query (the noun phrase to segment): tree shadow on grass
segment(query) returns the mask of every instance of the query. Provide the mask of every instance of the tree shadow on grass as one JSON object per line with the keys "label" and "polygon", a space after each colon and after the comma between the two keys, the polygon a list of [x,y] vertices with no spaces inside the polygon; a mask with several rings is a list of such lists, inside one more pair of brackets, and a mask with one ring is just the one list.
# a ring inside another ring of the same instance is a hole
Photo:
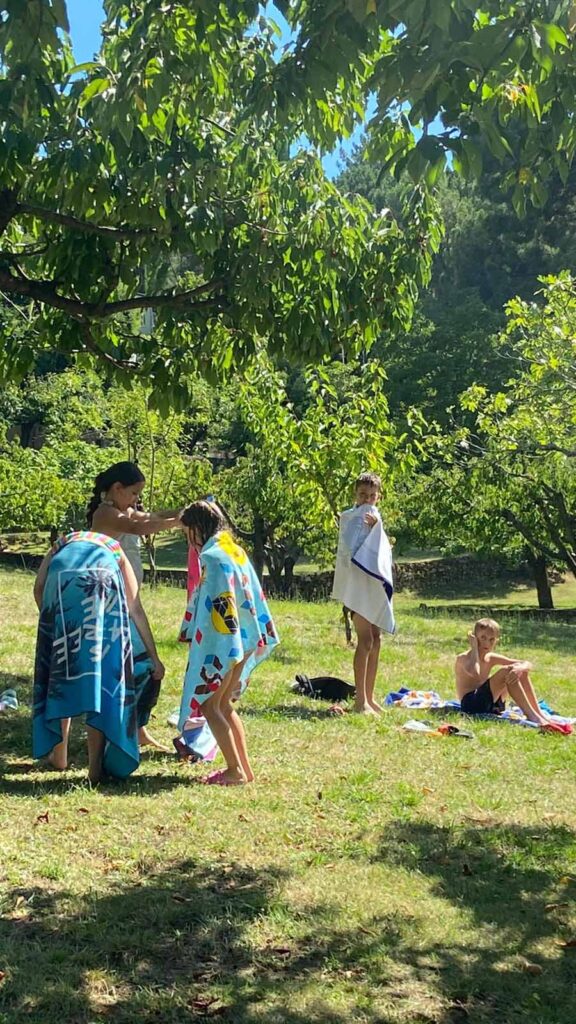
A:
{"label": "tree shadow on grass", "polygon": [[324,704],[311,700],[309,704],[279,704],[263,707],[244,706],[241,711],[242,717],[268,718],[280,717],[295,720],[314,720],[339,719],[341,716],[333,712]]}
{"label": "tree shadow on grass", "polygon": [[[574,1018],[574,975],[576,958],[574,949],[561,944],[571,936],[563,910],[574,895],[574,880],[564,876],[566,860],[576,847],[576,832],[566,827],[553,827],[504,825],[456,830],[431,824],[395,822],[384,834],[377,859],[433,880],[433,893],[466,914],[474,926],[485,933],[479,948],[448,945],[438,942],[426,947],[406,937],[396,954],[410,967],[416,980],[435,979],[436,990],[448,1006],[446,1012],[432,1018],[439,1024],[466,1021],[473,1024],[530,1020],[545,1024],[569,1024]],[[551,938],[555,944],[556,953],[541,948]]]}
{"label": "tree shadow on grass", "polygon": [[424,599],[446,600],[455,601],[461,600],[466,601],[476,599],[480,602],[488,603],[492,600],[504,599],[513,592],[518,594],[519,603],[524,598],[527,604],[531,585],[530,581],[507,576],[486,579],[482,577],[482,567],[479,563],[478,570],[478,576],[477,580],[461,579],[455,579],[449,580],[445,583],[437,579],[417,580],[411,583],[409,590],[415,595]]}
{"label": "tree shadow on grass", "polygon": [[[329,902],[298,907],[283,941],[265,939],[267,920],[277,927],[287,873],[274,864],[257,869],[236,863],[204,863],[192,858],[145,875],[137,883],[113,886],[104,896],[90,892],[81,899],[68,892],[57,894],[40,889],[15,889],[6,900],[0,934],[6,978],[0,989],[0,1018],[15,1024],[134,1024],[180,1024],[184,1021],[218,1020],[225,1024],[442,1024],[508,1024],[528,1020],[537,1024],[573,1024],[573,950],[539,953],[540,943],[559,934],[558,918],[544,911],[552,888],[559,903],[566,896],[554,870],[575,842],[570,830],[504,827],[455,831],[433,825],[398,822],[388,827],[376,859],[403,870],[412,868],[415,887],[423,874],[432,880],[435,895],[453,905],[479,934],[478,947],[432,939],[433,922],[427,922],[428,934],[420,931],[417,888],[413,908],[399,909],[396,901],[388,914],[364,918],[368,927],[336,926]],[[527,974],[520,964],[526,955],[543,973]],[[294,922],[299,921],[299,939],[294,938]]]}
{"label": "tree shadow on grass", "polygon": [[[237,864],[207,865],[191,859],[143,878],[140,884],[119,888],[104,896],[87,895],[81,902],[69,893],[55,895],[38,888],[13,890],[9,898],[9,909],[0,924],[0,941],[7,976],[0,990],[0,1016],[14,1024],[91,1024],[104,1021],[116,1024],[180,1024],[184,1021],[217,1020],[225,1024],[341,1024],[354,1020],[375,1024],[389,1020],[364,1008],[360,1014],[330,1003],[325,984],[326,975],[350,967],[356,939],[344,931],[331,936],[324,926],[326,913],[321,904],[313,908],[310,919],[315,922],[304,942],[276,945],[272,942],[255,943],[251,929],[273,909],[274,900],[286,875],[274,865],[258,870]],[[321,993],[309,995],[316,979],[325,983]],[[296,1009],[295,1001],[302,993],[307,1007]]]}

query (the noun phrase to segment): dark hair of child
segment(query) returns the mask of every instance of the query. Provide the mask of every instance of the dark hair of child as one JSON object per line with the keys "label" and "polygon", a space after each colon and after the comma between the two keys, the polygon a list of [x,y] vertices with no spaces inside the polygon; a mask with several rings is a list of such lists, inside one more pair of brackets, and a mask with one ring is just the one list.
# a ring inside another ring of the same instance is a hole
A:
{"label": "dark hair of child", "polygon": [[215,503],[200,500],[192,503],[183,510],[181,517],[182,524],[190,529],[195,529],[203,545],[216,533],[229,527],[224,514]]}

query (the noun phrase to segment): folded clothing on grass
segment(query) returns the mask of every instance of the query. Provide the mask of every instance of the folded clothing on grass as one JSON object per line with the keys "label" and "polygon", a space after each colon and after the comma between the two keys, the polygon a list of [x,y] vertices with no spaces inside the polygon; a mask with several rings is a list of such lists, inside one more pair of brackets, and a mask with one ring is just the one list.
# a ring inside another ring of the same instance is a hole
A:
{"label": "folded clothing on grass", "polygon": [[[462,713],[459,700],[445,700],[435,691],[414,690],[403,687],[396,691],[388,693],[384,701],[384,705],[415,710],[437,711]],[[526,718],[521,709],[515,706],[510,706],[500,714],[481,714],[472,717],[493,721],[502,721],[538,729],[539,725]],[[573,724],[576,719],[557,715],[544,701],[540,701],[539,706],[553,721],[559,724]]]}

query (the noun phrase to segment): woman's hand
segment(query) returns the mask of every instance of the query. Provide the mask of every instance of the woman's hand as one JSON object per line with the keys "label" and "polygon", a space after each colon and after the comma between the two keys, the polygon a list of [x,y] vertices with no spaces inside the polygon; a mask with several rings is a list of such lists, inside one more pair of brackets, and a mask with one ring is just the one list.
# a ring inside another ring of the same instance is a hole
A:
{"label": "woman's hand", "polygon": [[153,670],[153,677],[156,681],[160,681],[164,678],[166,670],[164,664],[160,660],[156,658],[153,662],[154,669]]}

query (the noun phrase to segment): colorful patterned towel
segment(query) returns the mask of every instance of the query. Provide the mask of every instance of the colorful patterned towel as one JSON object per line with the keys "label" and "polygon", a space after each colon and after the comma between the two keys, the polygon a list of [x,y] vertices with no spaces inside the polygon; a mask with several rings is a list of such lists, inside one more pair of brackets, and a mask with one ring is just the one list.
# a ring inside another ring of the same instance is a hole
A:
{"label": "colorful patterned towel", "polygon": [[[411,690],[407,688],[402,688],[398,691],[389,693],[386,697],[384,702],[385,706],[392,706],[413,709],[450,711],[461,714],[460,702],[456,700],[445,700],[435,691]],[[515,706],[510,706],[500,715],[485,714],[472,716],[492,721],[502,721],[538,729],[537,723],[532,722],[526,718],[521,709]],[[557,715],[543,700],[538,703],[542,710],[549,715],[553,721],[559,724],[573,724],[576,719]]]}
{"label": "colorful patterned towel", "polygon": [[213,692],[217,691],[227,673],[246,658],[241,677],[240,694],[244,690],[255,666],[268,656],[279,640],[257,576],[245,552],[227,531],[222,531],[207,541],[200,553],[201,578],[187,609],[180,634],[180,640],[191,643],[180,711],[179,728],[183,729],[186,720],[199,714],[203,703]]}

